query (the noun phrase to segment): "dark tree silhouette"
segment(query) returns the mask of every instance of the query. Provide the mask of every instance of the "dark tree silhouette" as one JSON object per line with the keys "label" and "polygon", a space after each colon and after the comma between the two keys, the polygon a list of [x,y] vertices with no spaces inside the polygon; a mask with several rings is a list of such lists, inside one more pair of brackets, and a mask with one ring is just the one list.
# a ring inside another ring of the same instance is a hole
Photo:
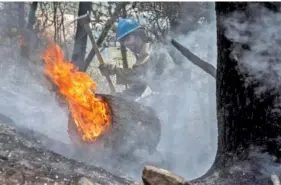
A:
{"label": "dark tree silhouette", "polygon": [[[216,2],[217,27],[217,49],[218,53],[217,64],[217,75],[216,79],[217,101],[218,137],[218,149],[215,161],[210,169],[205,175],[186,184],[218,184],[222,185],[227,184],[272,184],[269,178],[263,178],[260,169],[262,168],[257,157],[249,155],[253,145],[254,146],[262,147],[262,151],[280,157],[280,152],[276,138],[280,136],[280,114],[276,114],[271,111],[274,107],[274,103],[280,92],[271,90],[262,97],[255,96],[255,87],[260,86],[259,82],[246,83],[248,74],[239,72],[238,67],[239,59],[230,56],[233,46],[240,44],[228,39],[225,35],[225,28],[223,22],[226,16],[235,11],[245,12],[250,18],[257,15],[249,13],[249,3],[245,2],[241,3],[234,3],[230,2],[226,3]],[[260,5],[265,7],[270,11],[277,11],[279,4],[274,3],[260,3]],[[240,170],[233,170],[233,165],[241,165]],[[250,49],[250,46],[243,46],[243,48]],[[216,172],[219,172],[217,178],[211,179],[216,176]]]}
{"label": "dark tree silhouette", "polygon": [[[85,65],[84,62],[86,52],[87,38],[87,34],[84,28],[83,21],[84,20],[78,20],[77,23],[77,27],[75,36],[75,40],[74,47],[72,55],[72,61],[79,69],[83,71]],[[84,15],[88,12],[90,13],[90,12],[92,8],[92,2],[80,2],[79,4],[78,17]]]}
{"label": "dark tree silhouette", "polygon": [[28,20],[27,24],[24,30],[22,30],[21,34],[22,34],[24,41],[24,45],[21,45],[21,56],[28,58],[29,56],[30,44],[29,44],[31,41],[31,37],[35,35],[32,34],[34,23],[35,25],[36,19],[36,11],[38,6],[38,2],[32,2],[31,6],[30,7],[29,13]]}

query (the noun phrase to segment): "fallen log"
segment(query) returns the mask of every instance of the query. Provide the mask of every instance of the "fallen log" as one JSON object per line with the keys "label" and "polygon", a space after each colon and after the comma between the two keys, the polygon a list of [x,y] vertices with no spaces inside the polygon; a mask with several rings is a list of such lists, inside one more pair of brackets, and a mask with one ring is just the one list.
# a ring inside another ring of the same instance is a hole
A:
{"label": "fallen log", "polygon": [[76,126],[71,117],[69,117],[68,130],[70,137],[74,143],[79,148],[81,147],[85,149],[89,148],[100,147],[99,149],[107,151],[109,155],[116,157],[120,157],[124,156],[127,157],[131,155],[138,149],[142,149],[146,150],[151,154],[155,152],[161,136],[161,129],[160,120],[156,116],[155,111],[151,108],[140,104],[136,102],[131,102],[124,99],[120,97],[101,94],[97,94],[101,97],[109,104],[111,110],[112,116],[112,120],[111,127],[102,135],[95,141],[91,143],[87,143],[82,140],[82,138],[78,132]]}
{"label": "fallen log", "polygon": [[176,48],[189,60],[194,64],[196,65],[212,76],[216,79],[216,68],[212,65],[204,61],[194,54],[188,49],[183,46],[173,39],[172,38],[171,44]]}

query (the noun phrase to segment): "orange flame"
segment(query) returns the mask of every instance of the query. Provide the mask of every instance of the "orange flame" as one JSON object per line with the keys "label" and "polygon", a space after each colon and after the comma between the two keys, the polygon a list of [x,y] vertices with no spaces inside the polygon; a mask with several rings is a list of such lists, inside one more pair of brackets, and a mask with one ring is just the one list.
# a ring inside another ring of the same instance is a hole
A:
{"label": "orange flame", "polygon": [[49,42],[49,43],[42,56],[42,57],[45,62],[45,72],[48,77],[58,86],[60,92],[66,99],[68,103],[72,118],[74,121],[80,134],[81,134],[83,141],[88,142],[95,141],[97,137],[106,132],[110,125],[111,121],[111,114],[109,106],[105,101],[98,97],[92,92],[96,91],[97,84],[85,73],[77,71],[79,70],[72,63],[64,60],[64,56],[63,52],[59,46],[55,43]]}

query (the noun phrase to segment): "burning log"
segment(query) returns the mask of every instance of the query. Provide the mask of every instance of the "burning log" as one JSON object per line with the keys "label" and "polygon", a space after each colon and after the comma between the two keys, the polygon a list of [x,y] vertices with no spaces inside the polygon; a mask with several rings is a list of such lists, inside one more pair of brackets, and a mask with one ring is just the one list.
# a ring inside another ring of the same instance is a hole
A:
{"label": "burning log", "polygon": [[109,149],[109,155],[120,156],[131,154],[137,149],[144,149],[151,153],[155,152],[158,142],[160,141],[161,127],[160,122],[155,113],[151,108],[143,106],[135,102],[129,102],[120,97],[116,97],[108,95],[98,94],[95,93],[97,84],[85,73],[79,71],[72,63],[65,61],[62,51],[58,45],[50,43],[42,56],[45,63],[45,71],[47,75],[58,88],[60,95],[57,97],[64,97],[68,105],[70,112],[68,127],[68,132],[72,140],[78,148],[89,149],[96,147],[102,147],[99,149]]}
{"label": "burning log", "polygon": [[131,154],[137,149],[145,149],[151,153],[155,152],[157,146],[160,140],[161,132],[161,127],[159,119],[154,115],[156,115],[153,109],[149,107],[143,106],[135,102],[129,102],[122,98],[109,95],[103,95],[99,94],[100,97],[109,104],[111,111],[112,120],[110,128],[102,135],[98,137],[96,141],[92,142],[85,142],[82,138],[77,129],[73,120],[70,115],[68,126],[68,132],[73,142],[79,147],[87,148],[91,148],[97,146],[102,146],[106,149],[110,149],[113,156],[122,156],[126,155]]}

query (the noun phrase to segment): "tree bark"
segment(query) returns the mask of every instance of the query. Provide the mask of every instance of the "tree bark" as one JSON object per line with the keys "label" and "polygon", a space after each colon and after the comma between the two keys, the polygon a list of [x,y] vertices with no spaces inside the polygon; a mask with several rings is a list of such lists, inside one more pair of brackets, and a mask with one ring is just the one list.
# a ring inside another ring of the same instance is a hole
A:
{"label": "tree bark", "polygon": [[[260,84],[254,83],[246,85],[247,75],[238,71],[238,67],[239,59],[235,59],[230,56],[233,46],[238,44],[225,37],[225,28],[223,24],[224,19],[230,12],[239,11],[247,12],[249,3],[223,3],[216,3],[217,27],[217,49],[218,53],[217,64],[217,76],[216,80],[217,96],[217,109],[218,131],[218,149],[214,164],[208,172],[201,177],[190,182],[192,184],[208,184],[211,182],[215,184],[272,184],[267,178],[261,178],[261,166],[258,162],[255,157],[249,155],[252,146],[263,146],[263,152],[267,152],[280,158],[280,152],[278,152],[278,145],[275,140],[280,134],[280,126],[281,116],[270,111],[273,108],[274,102],[280,94],[277,92],[268,92],[262,99],[254,94],[254,88]],[[262,5],[274,11],[275,5],[267,5],[262,2]],[[232,167],[235,165],[240,166],[242,170],[238,170],[233,172]],[[216,176],[214,172],[219,172],[219,176]],[[215,175],[216,179],[211,180]]]}
{"label": "tree bark", "polygon": [[[84,59],[85,59],[86,50],[87,42],[87,34],[85,28],[84,30],[83,20],[78,20],[77,23],[77,27],[75,36],[75,40],[74,47],[72,55],[72,62],[78,67],[80,71],[83,71],[84,69],[85,63]],[[92,2],[79,2],[79,4],[78,17],[84,15],[92,9]]]}
{"label": "tree bark", "polygon": [[78,147],[90,148],[100,144],[105,145],[105,148],[109,148],[112,156],[123,157],[129,158],[129,156],[133,156],[133,152],[137,149],[145,149],[150,153],[154,153],[158,144],[160,140],[161,134],[161,129],[160,120],[156,116],[155,111],[149,107],[144,106],[136,102],[131,102],[126,100],[122,98],[109,95],[97,95],[102,97],[109,104],[112,114],[112,121],[110,129],[102,136],[92,143],[86,143],[81,140],[81,138],[76,129],[76,127],[70,116],[69,121],[69,127],[68,132],[74,143],[76,143]]}

